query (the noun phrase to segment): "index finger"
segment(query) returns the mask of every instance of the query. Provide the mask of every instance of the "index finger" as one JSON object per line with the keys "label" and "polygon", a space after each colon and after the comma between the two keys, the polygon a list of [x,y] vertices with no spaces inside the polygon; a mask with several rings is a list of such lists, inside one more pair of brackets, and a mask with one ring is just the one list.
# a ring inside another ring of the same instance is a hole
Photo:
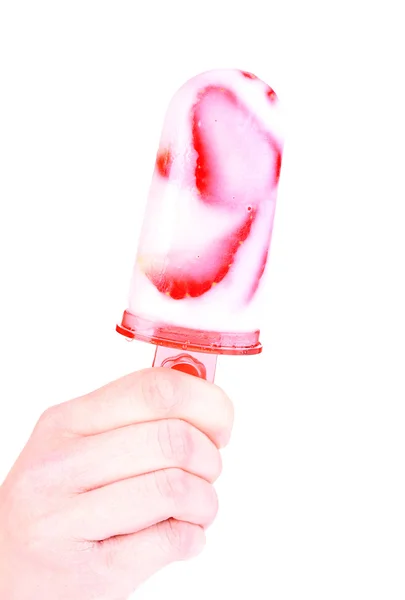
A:
{"label": "index finger", "polygon": [[218,447],[222,447],[228,443],[233,421],[233,407],[231,401],[221,388],[200,378],[167,368],[150,368],[133,373],[122,378],[86,395],[59,405],[56,409],[58,414],[58,419],[64,430],[75,435],[86,436],[98,434],[134,424],[170,418],[181,419],[190,423],[206,434]]}

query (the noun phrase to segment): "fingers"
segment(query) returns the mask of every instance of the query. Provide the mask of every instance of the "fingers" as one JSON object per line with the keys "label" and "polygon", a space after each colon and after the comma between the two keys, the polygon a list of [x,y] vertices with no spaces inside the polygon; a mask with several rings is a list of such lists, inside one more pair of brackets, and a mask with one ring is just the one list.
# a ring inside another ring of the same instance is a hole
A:
{"label": "fingers", "polygon": [[125,427],[97,435],[82,438],[75,442],[75,453],[70,459],[68,482],[75,491],[83,492],[115,482],[159,470],[176,467],[198,476],[210,482],[214,482],[220,474],[222,466],[220,452],[208,437],[189,423],[178,419],[164,419]]}
{"label": "fingers", "polygon": [[229,439],[233,421],[233,407],[228,397],[220,388],[204,380],[171,369],[161,368],[153,368],[131,374],[87,395],[68,402],[52,409],[52,421],[69,433],[81,436],[88,436],[98,434],[134,424],[170,418],[177,418],[188,422],[203,432],[219,447],[225,446]]}
{"label": "fingers", "polygon": [[93,541],[100,541],[114,536],[134,533],[171,518],[206,527],[211,524],[216,515],[218,508],[217,496],[213,487],[203,479],[179,469],[166,469],[108,485],[77,496],[69,503],[64,521],[70,535],[78,539]]}
{"label": "fingers", "polygon": [[205,534],[203,528],[197,525],[180,521],[169,519],[137,533],[108,539],[100,543],[98,549],[99,557],[103,564],[120,576],[120,580],[123,584],[123,595],[128,596],[137,586],[163,567],[175,561],[189,559],[199,554],[205,546]]}

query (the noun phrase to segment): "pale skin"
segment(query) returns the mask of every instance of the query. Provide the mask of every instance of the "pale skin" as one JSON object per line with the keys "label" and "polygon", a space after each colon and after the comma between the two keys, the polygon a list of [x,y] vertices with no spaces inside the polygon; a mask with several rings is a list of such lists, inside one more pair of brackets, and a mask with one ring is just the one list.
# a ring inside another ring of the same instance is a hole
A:
{"label": "pale skin", "polygon": [[9,600],[55,600],[125,600],[142,582],[167,564],[196,556],[204,546],[206,529],[216,516],[218,504],[213,484],[221,472],[220,448],[228,443],[233,421],[233,409],[230,400],[220,388],[203,380],[169,369],[147,369],[127,376],[87,395],[51,408],[41,416],[26,446],[0,489],[0,597]]}

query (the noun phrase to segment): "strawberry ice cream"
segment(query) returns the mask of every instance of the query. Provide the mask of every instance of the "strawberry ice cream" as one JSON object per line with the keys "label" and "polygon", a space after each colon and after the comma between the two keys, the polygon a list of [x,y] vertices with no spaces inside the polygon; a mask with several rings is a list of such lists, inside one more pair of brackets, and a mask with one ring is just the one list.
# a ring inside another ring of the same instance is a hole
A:
{"label": "strawberry ice cream", "polygon": [[260,309],[263,305],[263,283],[271,238],[282,153],[282,130],[279,103],[273,89],[252,74],[236,70],[215,70],[200,75],[188,81],[176,94],[169,105],[160,142],[132,279],[128,309],[118,330],[129,338],[137,338],[168,346],[186,348],[207,352],[242,354],[259,352]]}

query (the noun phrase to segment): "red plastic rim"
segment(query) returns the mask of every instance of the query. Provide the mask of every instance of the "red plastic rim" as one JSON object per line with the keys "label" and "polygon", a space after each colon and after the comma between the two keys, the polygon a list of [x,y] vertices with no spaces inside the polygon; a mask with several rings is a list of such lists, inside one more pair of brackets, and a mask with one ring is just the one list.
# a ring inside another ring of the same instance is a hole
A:
{"label": "red plastic rim", "polygon": [[226,355],[253,355],[262,352],[262,346],[259,340],[260,331],[248,332],[238,332],[234,333],[224,332],[205,331],[172,326],[167,324],[154,322],[134,315],[125,310],[121,325],[116,326],[117,332],[130,339],[136,339],[158,345],[192,351]]}

